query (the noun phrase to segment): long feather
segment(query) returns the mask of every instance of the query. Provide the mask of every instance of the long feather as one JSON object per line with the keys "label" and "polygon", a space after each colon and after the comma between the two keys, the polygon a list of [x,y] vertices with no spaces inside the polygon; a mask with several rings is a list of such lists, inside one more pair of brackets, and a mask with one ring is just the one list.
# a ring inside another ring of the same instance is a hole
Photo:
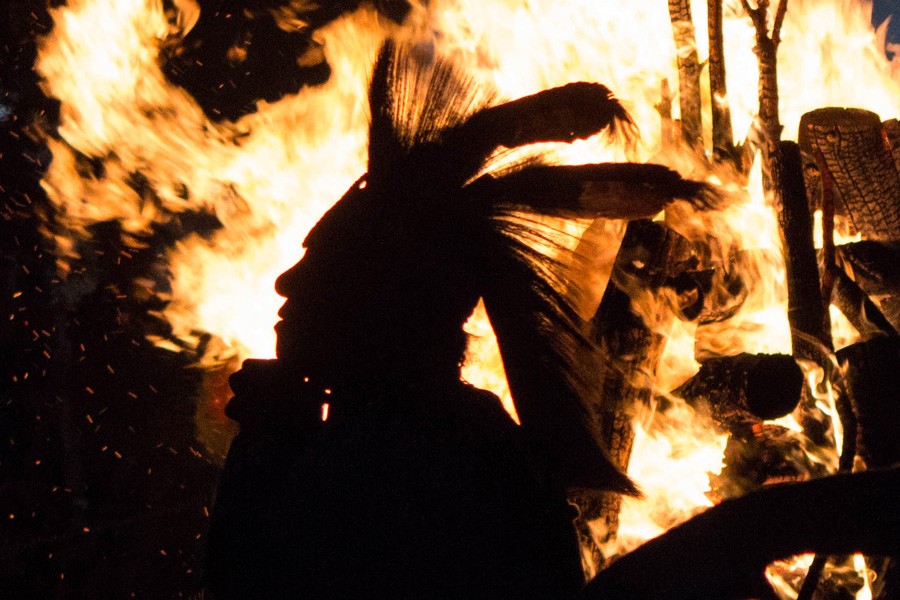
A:
{"label": "long feather", "polygon": [[[384,113],[389,120],[394,137],[408,150],[419,144],[437,142],[443,133],[461,124],[472,115],[490,105],[494,100],[493,94],[483,86],[479,86],[449,58],[437,54],[433,46],[425,43],[402,43],[388,42],[382,49],[376,70],[376,74],[383,70],[390,90],[383,103]],[[379,77],[373,77],[373,83],[379,81]]]}
{"label": "long feather", "polygon": [[[581,218],[634,218],[651,216],[678,197],[702,206],[710,203],[707,185],[682,179],[677,173],[658,165],[608,164],[562,167],[520,162],[511,170],[483,175],[486,160],[499,149],[547,141],[568,142],[604,131],[630,139],[635,133],[634,122],[608,88],[596,83],[573,83],[496,106],[493,91],[477,84],[447,58],[437,55],[431,45],[389,42],[382,48],[374,70],[369,96],[372,114],[367,182],[376,182],[348,195],[369,207],[358,215],[382,241],[402,230],[403,239],[386,245],[385,258],[393,261],[405,238],[415,261],[423,243],[447,249],[447,258],[472,274],[496,331],[514,400],[525,428],[547,452],[563,485],[637,493],[632,482],[612,466],[599,440],[597,420],[585,402],[587,357],[595,350],[584,335],[584,323],[572,303],[569,265],[579,260],[572,234],[547,223],[546,217]],[[375,243],[369,255],[376,257],[383,248]],[[395,208],[385,213],[374,207],[388,204]]]}
{"label": "long feather", "polygon": [[[589,137],[604,131],[612,138],[620,138],[631,145],[637,137],[637,129],[627,111],[605,86],[596,83],[578,82],[554,88],[478,111],[462,124],[441,136],[441,153],[451,162],[458,166],[458,179],[468,180],[485,167],[485,162],[501,148],[511,149],[530,144],[545,142],[568,142]],[[520,168],[527,163],[515,165]]]}
{"label": "long feather", "polygon": [[632,482],[615,468],[607,456],[599,435],[599,423],[585,401],[588,396],[586,387],[591,379],[585,371],[593,365],[586,358],[592,356],[596,349],[584,335],[583,321],[576,311],[568,294],[565,263],[569,258],[559,238],[564,234],[525,216],[508,215],[497,221],[488,249],[485,278],[482,288],[485,305],[497,338],[514,402],[523,426],[548,452],[555,473],[568,488],[606,489],[634,495],[639,493]]}
{"label": "long feather", "polygon": [[394,55],[396,51],[394,42],[389,39],[383,45],[376,60],[369,87],[370,124],[369,131],[368,168],[370,172],[388,171],[402,155],[404,150],[397,139],[393,122],[391,101],[393,79],[391,75]]}
{"label": "long feather", "polygon": [[574,166],[530,166],[502,177],[483,176],[469,186],[473,201],[488,203],[505,211],[514,210],[570,218],[602,218],[635,219],[652,217],[674,200],[681,199],[703,208],[709,208],[717,202],[712,189],[707,184],[682,178],[678,173],[661,165],[621,163],[606,163]]}
{"label": "long feather", "polygon": [[589,137],[605,130],[612,135],[620,134],[628,140],[637,135],[636,126],[624,107],[605,86],[597,83],[577,82],[547,90],[486,109],[472,117],[459,132],[465,137],[487,139],[493,146],[502,145],[509,148],[541,142],[568,142]]}

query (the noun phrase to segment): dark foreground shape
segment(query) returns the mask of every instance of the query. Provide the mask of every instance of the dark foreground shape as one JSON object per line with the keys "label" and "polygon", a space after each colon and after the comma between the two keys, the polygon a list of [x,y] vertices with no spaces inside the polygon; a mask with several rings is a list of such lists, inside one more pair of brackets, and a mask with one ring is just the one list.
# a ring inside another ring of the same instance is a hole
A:
{"label": "dark foreground shape", "polygon": [[[305,427],[296,421],[296,406],[268,407],[264,417],[252,413],[261,407],[233,405],[231,414],[241,422],[241,433],[234,442],[222,480],[210,537],[209,579],[216,598],[551,598],[562,592],[572,593],[581,585],[577,547],[571,536],[571,514],[560,489],[547,484],[546,472],[542,480],[520,432],[494,395],[461,384],[409,391],[409,395],[348,394],[335,390],[327,397],[311,383],[292,400],[306,403],[318,413],[323,399],[330,401],[328,422],[310,419]],[[251,370],[275,365],[250,365]]]}
{"label": "dark foreground shape", "polygon": [[[567,296],[578,284],[566,276],[568,266],[580,259],[559,240],[563,233],[543,225],[547,218],[650,217],[678,197],[703,205],[710,200],[707,188],[658,165],[617,164],[551,167],[530,160],[498,172],[484,165],[498,147],[571,140],[632,126],[623,108],[601,84],[575,83],[493,107],[450,62],[437,58],[429,46],[396,46],[389,41],[377,59],[369,94],[371,115],[368,170],[308,234],[304,258],[279,278],[275,289],[288,299],[279,313],[277,361],[248,361],[231,382],[235,395],[226,412],[242,426],[226,462],[211,520],[208,548],[208,586],[215,598],[555,598],[575,595],[584,582],[566,490],[580,488],[635,493],[634,485],[608,460],[582,386],[578,357],[593,349]],[[497,337],[521,426],[515,425],[494,396],[459,381],[467,337],[461,327],[482,297]]]}
{"label": "dark foreground shape", "polygon": [[857,552],[886,556],[900,554],[900,514],[897,510],[897,500],[900,496],[900,467],[886,470],[826,477],[808,482],[774,486],[737,499],[724,502],[636,549],[599,574],[580,595],[581,600],[700,600],[777,599],[763,574],[765,566],[778,559],[797,554],[812,552],[834,555]]}

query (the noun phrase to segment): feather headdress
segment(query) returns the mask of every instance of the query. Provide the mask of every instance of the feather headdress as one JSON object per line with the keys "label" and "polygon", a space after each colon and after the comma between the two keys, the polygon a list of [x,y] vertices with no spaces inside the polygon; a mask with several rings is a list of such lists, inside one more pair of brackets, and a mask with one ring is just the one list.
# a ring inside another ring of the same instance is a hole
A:
{"label": "feather headdress", "polygon": [[380,370],[421,363],[423,355],[457,368],[466,341],[461,327],[479,298],[483,298],[497,337],[517,411],[527,435],[545,449],[564,485],[634,492],[633,484],[610,464],[598,440],[596,420],[584,401],[579,354],[590,351],[582,323],[566,297],[572,284],[564,267],[572,252],[541,220],[547,217],[631,219],[652,216],[677,197],[701,204],[709,199],[706,185],[684,179],[664,166],[635,164],[594,164],[578,166],[548,166],[531,160],[493,174],[484,164],[500,149],[541,142],[568,142],[603,132],[632,135],[635,125],[608,88],[596,83],[574,83],[499,105],[494,96],[473,83],[452,61],[436,56],[431,47],[387,42],[381,49],[371,80],[368,171],[311,231],[305,242],[310,260],[320,256],[318,270],[345,287],[367,290],[359,305],[352,329],[359,332],[366,322],[388,321],[394,325],[368,337],[380,338],[377,346],[348,341],[348,350],[391,358]]}

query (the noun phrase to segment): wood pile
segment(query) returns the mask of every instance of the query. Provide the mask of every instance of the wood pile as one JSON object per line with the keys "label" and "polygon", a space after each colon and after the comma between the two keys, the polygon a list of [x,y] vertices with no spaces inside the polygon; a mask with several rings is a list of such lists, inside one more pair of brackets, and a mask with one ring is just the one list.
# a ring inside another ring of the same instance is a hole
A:
{"label": "wood pile", "polygon": [[[705,251],[669,230],[664,222],[630,224],[591,331],[607,360],[596,405],[611,454],[618,465],[626,469],[634,437],[631,423],[639,407],[657,401],[657,410],[665,410],[666,402],[684,400],[730,435],[722,473],[711,478],[712,496],[725,503],[666,535],[608,566],[597,556],[597,566],[605,566],[585,595],[602,592],[603,598],[634,594],[635,576],[653,551],[686,553],[694,542],[685,537],[708,527],[732,527],[748,515],[735,508],[743,502],[754,504],[763,497],[774,504],[802,489],[818,489],[816,502],[829,507],[817,515],[781,523],[793,541],[784,545],[819,552],[799,598],[836,598],[847,592],[819,582],[827,564],[842,565],[851,551],[868,551],[874,598],[894,598],[900,591],[900,570],[895,559],[882,557],[899,551],[861,533],[838,541],[799,542],[806,534],[817,539],[847,516],[855,487],[863,478],[858,474],[784,487],[772,484],[825,477],[828,471],[809,454],[810,441],[823,444],[831,435],[805,383],[798,361],[818,363],[837,395],[837,408],[844,431],[841,470],[895,468],[872,475],[895,486],[900,462],[900,391],[896,376],[900,365],[900,163],[900,123],[861,109],[825,108],[806,114],[801,122],[800,143],[778,141],[773,153],[778,169],[776,201],[788,279],[788,317],[793,337],[793,355],[704,356],[698,374],[662,398],[652,388],[668,328],[675,319],[712,320],[730,317],[736,307],[718,306],[709,296],[709,286],[698,283],[692,290],[701,308],[680,312],[677,303],[659,301],[652,328],[636,304],[650,295],[678,297],[680,282],[703,271],[697,258]],[[859,332],[860,341],[834,353],[828,307],[833,303]],[[617,534],[619,502],[613,497],[602,499],[587,510],[579,503],[582,519],[602,519],[608,542]],[[839,245],[834,243],[835,217],[844,217],[862,241]],[[744,297],[740,275],[722,273],[718,264],[717,283],[732,277],[730,300],[738,309]],[[802,434],[765,422],[795,411],[806,431]],[[865,511],[856,513],[862,532],[876,522],[890,529],[893,517]],[[741,578],[738,566],[725,583],[769,598],[757,584]],[[823,210],[824,247],[817,252],[813,242],[813,211]],[[764,554],[780,542],[732,538],[734,548],[765,547]],[[873,507],[880,501],[859,492],[859,507]],[[710,586],[720,576],[709,570],[696,576]],[[766,527],[781,518],[756,514]],[[640,597],[684,597],[675,593]],[[707,569],[719,558],[706,557]]]}
{"label": "wood pile", "polygon": [[[631,424],[638,407],[653,404],[658,412],[682,400],[710,418],[717,428],[729,434],[722,473],[711,478],[712,497],[727,501],[609,565],[602,555],[596,564],[606,567],[588,588],[586,597],[706,598],[773,597],[761,574],[766,561],[802,550],[819,552],[798,595],[801,600],[845,597],[846,590],[819,582],[827,564],[844,565],[850,552],[898,556],[897,540],[884,546],[877,538],[896,525],[896,509],[879,504],[888,496],[866,494],[869,481],[895,487],[900,474],[900,386],[896,378],[900,363],[900,121],[859,108],[824,107],[802,116],[798,143],[781,140],[775,58],[787,1],[780,0],[770,13],[768,1],[742,4],[757,30],[757,55],[760,61],[760,109],[757,124],[743,145],[733,146],[727,106],[714,102],[711,160],[746,174],[748,155],[757,150],[763,155],[765,186],[772,196],[782,238],[788,288],[788,316],[792,337],[792,355],[696,355],[702,366],[695,376],[667,394],[652,387],[667,332],[675,319],[699,320],[701,324],[726,320],[739,309],[747,295],[738,248],[730,254],[733,264],[700,265],[710,249],[665,232],[667,222],[629,225],[608,289],[591,326],[606,360],[596,406],[614,462],[626,468],[635,436]],[[682,145],[693,152],[703,145],[690,102],[698,85],[693,27],[689,27],[690,1],[670,0],[669,5],[678,57],[682,122],[672,122],[669,82],[663,82],[663,99],[658,107],[665,131],[681,131]],[[840,468],[849,475],[828,477],[826,467],[809,454],[809,447],[835,442],[829,419],[817,405],[798,363],[817,365],[833,391],[843,433]],[[895,558],[868,558],[874,599],[900,598],[900,569]],[[721,3],[709,0],[710,86],[724,97],[724,63],[721,48]],[[680,295],[676,280],[688,274],[698,283],[704,267],[715,271],[691,290],[701,307],[696,312],[680,311],[660,299]],[[601,518],[608,542],[617,535],[619,503],[608,497],[587,511],[580,501],[581,519]],[[858,331],[859,342],[835,352],[829,306],[834,305]],[[835,222],[843,219],[862,240],[844,244],[835,243]],[[802,434],[764,421],[792,412],[804,428]],[[627,279],[635,247],[655,248],[641,255],[641,276]],[[648,294],[657,298],[660,313],[648,319],[641,311]],[[814,247],[814,214],[822,210],[822,249]],[[742,557],[761,551],[766,557],[742,572]],[[827,542],[824,538],[858,518],[855,528]],[[804,502],[807,512],[782,521],[783,513],[796,510]],[[666,577],[655,565],[681,565]],[[784,486],[770,484],[812,478],[817,481]],[[715,546],[721,529],[735,534]],[[664,138],[666,149],[680,142]],[[877,472],[848,474],[866,468]],[[710,548],[696,547],[704,539]],[[756,529],[744,519],[756,520]]]}

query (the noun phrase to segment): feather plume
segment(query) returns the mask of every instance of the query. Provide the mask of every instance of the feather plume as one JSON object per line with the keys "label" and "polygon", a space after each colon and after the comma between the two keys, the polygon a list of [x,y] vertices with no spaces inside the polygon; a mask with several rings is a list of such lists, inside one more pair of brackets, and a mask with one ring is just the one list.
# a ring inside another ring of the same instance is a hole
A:
{"label": "feather plume", "polygon": [[[538,446],[544,447],[563,485],[637,493],[633,483],[610,463],[599,440],[599,423],[586,402],[585,386],[596,349],[584,335],[585,323],[573,306],[572,290],[579,288],[570,265],[588,260],[579,254],[578,239],[558,219],[635,218],[651,216],[677,198],[704,207],[714,198],[709,186],[681,178],[677,173],[659,165],[613,164],[550,167],[528,159],[506,171],[477,176],[497,150],[545,141],[568,142],[604,132],[630,139],[637,133],[632,119],[607,87],[594,83],[574,83],[497,105],[493,90],[478,86],[448,58],[437,55],[432,45],[388,41],[379,52],[370,86],[371,121],[368,172],[314,229],[309,238],[333,245],[354,239],[365,250],[366,272],[395,272],[400,264],[412,275],[383,294],[432,298],[425,290],[445,290],[443,304],[452,304],[454,294],[466,296],[456,303],[464,308],[473,292],[482,296],[496,332],[514,400],[524,428]],[[443,315],[442,311],[422,305],[421,310]],[[384,306],[405,305],[403,297]],[[453,311],[449,320],[466,318]]]}
{"label": "feather plume", "polygon": [[659,164],[605,163],[573,166],[532,165],[498,178],[491,175],[482,176],[470,186],[473,196],[484,202],[491,202],[506,211],[513,210],[570,218],[598,218],[635,219],[652,217],[677,198],[702,208],[710,208],[716,203],[716,197],[710,185],[682,178],[678,173]]}

